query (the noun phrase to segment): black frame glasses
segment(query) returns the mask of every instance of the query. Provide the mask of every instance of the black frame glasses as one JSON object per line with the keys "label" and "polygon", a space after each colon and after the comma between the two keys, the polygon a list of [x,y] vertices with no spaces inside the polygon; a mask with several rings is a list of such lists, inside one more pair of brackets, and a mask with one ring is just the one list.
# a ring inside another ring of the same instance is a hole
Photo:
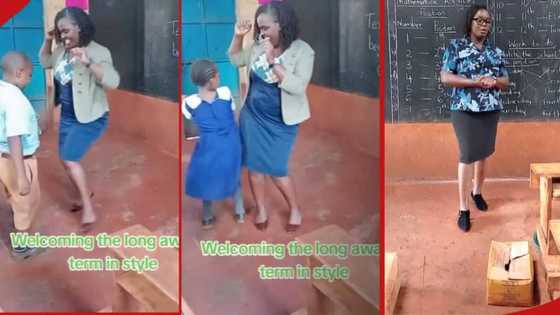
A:
{"label": "black frame glasses", "polygon": [[473,18],[472,20],[476,22],[478,25],[482,26],[487,25],[491,25],[492,23],[492,19],[488,18],[476,17],[478,18]]}

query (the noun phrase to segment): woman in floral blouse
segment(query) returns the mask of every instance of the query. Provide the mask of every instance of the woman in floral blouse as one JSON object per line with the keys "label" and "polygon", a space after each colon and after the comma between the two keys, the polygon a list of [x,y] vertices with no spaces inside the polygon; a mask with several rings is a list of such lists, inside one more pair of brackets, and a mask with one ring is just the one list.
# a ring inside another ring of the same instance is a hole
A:
{"label": "woman in floral blouse", "polygon": [[[452,87],[451,106],[451,118],[460,149],[460,161],[458,167],[459,197],[459,212],[458,225],[460,229],[466,232],[470,229],[470,215],[468,203],[469,194],[479,210],[485,211],[489,208],[482,196],[482,189],[485,172],[485,160],[494,153],[498,119],[502,106],[500,90],[506,89],[509,83],[508,75],[505,65],[503,52],[498,48],[492,46],[488,41],[492,23],[492,19],[486,7],[482,5],[472,5],[467,12],[465,37],[452,40],[450,44],[444,53],[440,76],[443,84]],[[469,186],[473,175],[474,168],[474,186],[471,191]]]}

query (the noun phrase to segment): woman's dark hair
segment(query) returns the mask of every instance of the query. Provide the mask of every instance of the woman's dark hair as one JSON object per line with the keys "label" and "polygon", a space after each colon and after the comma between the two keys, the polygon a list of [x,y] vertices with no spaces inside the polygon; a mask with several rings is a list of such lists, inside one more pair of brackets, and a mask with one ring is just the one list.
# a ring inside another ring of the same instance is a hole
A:
{"label": "woman's dark hair", "polygon": [[61,43],[61,35],[58,29],[58,24],[59,20],[65,17],[68,17],[73,20],[80,29],[79,38],[79,47],[87,46],[93,39],[95,34],[95,27],[89,15],[81,9],[77,7],[67,7],[56,14],[54,23],[55,37],[57,43]]}
{"label": "woman's dark hair", "polygon": [[191,66],[191,74],[190,72],[192,82],[197,86],[201,87],[206,85],[209,81],[211,79],[215,77],[217,73],[217,68],[214,62],[207,59],[201,59],[193,62]]}
{"label": "woman's dark hair", "polygon": [[[484,10],[489,12],[486,6],[484,5],[478,4],[474,4],[467,10],[466,14],[465,33],[465,35],[470,36],[471,32],[472,24],[474,18],[477,12],[481,10]],[[487,35],[487,36],[487,38],[490,34],[490,29]]]}
{"label": "woman's dark hair", "polygon": [[254,28],[254,40],[258,42],[258,37],[260,33],[260,28],[258,27],[257,18],[262,14],[266,14],[272,16],[280,26],[280,43],[283,48],[286,49],[299,37],[299,24],[297,16],[293,8],[285,2],[277,1],[274,1],[260,6],[255,13]]}

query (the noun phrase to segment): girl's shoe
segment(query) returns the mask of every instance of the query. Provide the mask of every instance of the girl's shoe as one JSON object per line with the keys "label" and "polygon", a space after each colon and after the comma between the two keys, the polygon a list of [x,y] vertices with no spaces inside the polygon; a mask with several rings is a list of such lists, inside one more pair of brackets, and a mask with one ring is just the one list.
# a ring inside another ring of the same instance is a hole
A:
{"label": "girl's shoe", "polygon": [[243,214],[235,214],[235,218],[236,222],[240,224],[246,222],[244,221],[245,215]]}
{"label": "girl's shoe", "polygon": [[202,222],[202,228],[206,230],[213,228],[214,224],[215,224],[216,218],[213,216],[207,219],[203,219]]}

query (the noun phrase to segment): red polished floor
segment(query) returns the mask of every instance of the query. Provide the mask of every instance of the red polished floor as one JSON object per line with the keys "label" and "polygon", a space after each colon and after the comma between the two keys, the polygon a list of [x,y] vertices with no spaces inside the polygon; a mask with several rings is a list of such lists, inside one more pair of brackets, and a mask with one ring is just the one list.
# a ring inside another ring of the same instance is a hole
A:
{"label": "red polished floor", "polygon": [[[397,252],[402,286],[397,302],[395,314],[409,315],[426,314],[453,314],[457,315],[478,314],[503,314],[523,310],[523,308],[492,306],[486,305],[486,276],[490,241],[509,241],[526,240],[530,242],[531,252],[535,260],[535,270],[540,292],[544,292],[543,269],[538,252],[531,239],[537,225],[538,194],[537,190],[529,188],[528,180],[495,180],[485,184],[484,194],[490,208],[487,213],[478,211],[472,202],[470,207],[471,211],[472,229],[467,233],[460,231],[456,225],[458,207],[457,184],[453,182],[401,182],[388,185],[386,191],[386,251]],[[537,297],[535,303],[547,302],[545,295]],[[558,203],[554,207],[557,218]]]}
{"label": "red polished floor", "polygon": [[[269,266],[293,266],[306,263],[302,257],[290,257],[279,261],[269,257],[203,257],[199,247],[199,240],[229,240],[234,243],[257,243],[264,240],[270,243],[287,243],[297,236],[330,224],[336,224],[349,232],[354,239],[363,242],[379,242],[378,192],[378,159],[331,134],[316,131],[304,124],[298,136],[290,170],[296,186],[299,201],[304,215],[302,229],[290,235],[283,230],[288,218],[288,209],[280,194],[269,181],[266,200],[269,211],[269,228],[264,232],[259,231],[253,226],[254,210],[243,225],[234,222],[231,201],[222,202],[217,208],[217,224],[213,230],[205,231],[201,229],[201,202],[190,198],[184,198],[182,243],[183,249],[183,295],[196,315],[227,315],[231,314],[258,315],[285,315],[294,312],[305,305],[305,297],[311,286],[304,280],[260,280],[257,269],[261,264]],[[187,166],[194,143],[185,141],[183,160]],[[253,203],[247,188],[246,174],[244,174],[244,200],[248,209]]]}

